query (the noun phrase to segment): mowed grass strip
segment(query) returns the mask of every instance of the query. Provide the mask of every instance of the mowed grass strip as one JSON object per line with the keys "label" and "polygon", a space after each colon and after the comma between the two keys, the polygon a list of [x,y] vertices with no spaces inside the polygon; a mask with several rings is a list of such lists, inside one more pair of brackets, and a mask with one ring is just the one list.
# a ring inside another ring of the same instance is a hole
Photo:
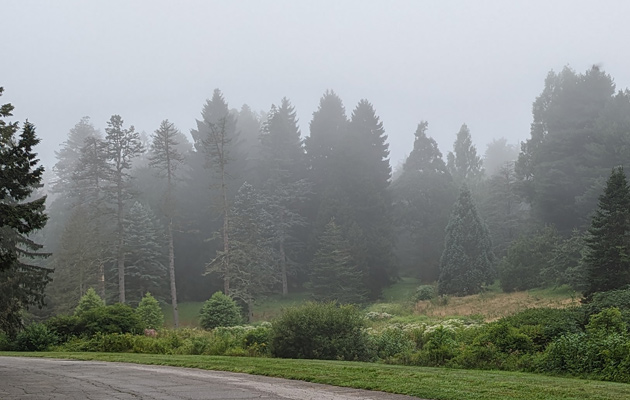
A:
{"label": "mowed grass strip", "polygon": [[613,399],[630,399],[630,385],[626,384],[546,376],[535,374],[495,371],[486,371],[400,366],[370,363],[332,361],[234,357],[166,355],[115,353],[79,353],[45,352],[30,353],[0,352],[0,356],[24,356],[135,363],[153,365],[162,365],[247,373],[341,386],[403,394],[429,399],[444,400],[492,400],[519,399],[523,400],[588,399],[608,400]]}

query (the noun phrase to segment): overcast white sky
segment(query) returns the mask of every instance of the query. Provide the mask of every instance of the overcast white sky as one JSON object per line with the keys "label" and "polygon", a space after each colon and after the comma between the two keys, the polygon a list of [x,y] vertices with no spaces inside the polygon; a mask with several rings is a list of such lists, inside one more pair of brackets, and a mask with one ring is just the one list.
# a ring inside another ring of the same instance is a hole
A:
{"label": "overcast white sky", "polygon": [[89,116],[102,132],[111,114],[120,114],[128,125],[151,134],[166,117],[188,134],[213,88],[221,88],[231,108],[239,108],[245,102],[256,111],[268,109],[286,95],[297,109],[303,135],[308,135],[308,124],[325,89],[334,89],[343,100],[349,114],[362,97],[372,101],[389,136],[393,167],[411,150],[418,121],[429,121],[429,134],[437,140],[443,153],[448,152],[462,123],[467,123],[480,153],[493,138],[505,137],[513,143],[528,138],[532,101],[541,93],[546,73],[568,65],[581,73],[596,63],[615,78],[618,89],[630,87],[629,23],[630,1],[529,0],[525,1],[419,1],[320,0],[312,1],[202,1],[126,0],[56,1],[0,0],[0,85],[6,89],[0,103],[14,103],[16,119],[33,121],[43,142],[38,150],[45,165],[54,164],[54,152],[82,116]]}

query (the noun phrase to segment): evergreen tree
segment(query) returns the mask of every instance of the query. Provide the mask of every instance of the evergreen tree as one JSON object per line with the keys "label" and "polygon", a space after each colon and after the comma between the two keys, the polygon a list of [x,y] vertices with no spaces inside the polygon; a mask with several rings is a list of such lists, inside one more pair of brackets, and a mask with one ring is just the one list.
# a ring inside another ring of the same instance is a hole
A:
{"label": "evergreen tree", "polygon": [[74,312],[75,315],[79,316],[83,313],[92,310],[96,308],[105,306],[105,302],[96,292],[93,288],[88,288],[86,292],[80,298]]}
{"label": "evergreen tree", "polygon": [[162,209],[167,221],[167,228],[169,271],[170,290],[174,327],[178,329],[179,325],[177,294],[175,275],[175,259],[173,225],[173,220],[175,212],[175,195],[174,191],[177,178],[177,171],[184,162],[184,156],[178,148],[183,135],[174,125],[167,120],[163,120],[160,126],[153,134],[150,149],[151,153],[149,157],[150,166],[156,169],[161,177],[166,179],[167,186],[164,195],[163,207]]}
{"label": "evergreen tree", "polygon": [[426,282],[438,280],[440,257],[443,251],[444,241],[444,231],[448,222],[449,214],[456,197],[456,190],[436,142],[426,134],[428,123],[423,121],[419,124],[415,134],[414,148],[405,161],[400,176],[391,185],[394,219],[397,230],[397,242],[396,251],[403,270],[412,276],[416,276]]}
{"label": "evergreen tree", "polygon": [[290,266],[294,265],[303,239],[297,229],[306,225],[304,215],[303,205],[310,193],[311,185],[305,178],[307,169],[306,159],[295,111],[288,99],[283,98],[279,107],[272,106],[262,130],[260,138],[261,144],[261,153],[260,168],[267,211],[270,217],[268,233],[272,245],[276,251],[281,271],[282,295],[288,294],[288,277],[290,272]]}
{"label": "evergreen tree", "polygon": [[366,293],[364,287],[362,273],[352,256],[350,244],[343,234],[341,227],[337,225],[333,219],[327,224],[323,233],[319,239],[318,249],[311,263],[310,287],[315,301],[337,301],[341,303],[363,303],[366,299]]}
{"label": "evergreen tree", "polygon": [[513,165],[519,157],[519,149],[517,145],[508,144],[507,140],[503,137],[499,139],[494,139],[491,143],[487,144],[483,159],[483,164],[486,175],[490,177],[502,172],[500,171],[508,164]]}
{"label": "evergreen tree", "polygon": [[219,188],[220,197],[219,206],[223,224],[219,234],[223,240],[222,259],[223,264],[220,273],[223,279],[225,295],[230,293],[230,279],[231,273],[229,252],[230,252],[229,228],[230,206],[230,189],[235,179],[244,169],[234,168],[233,163],[242,161],[243,157],[239,157],[237,150],[236,118],[231,114],[220,90],[215,88],[212,99],[207,101],[202,111],[202,120],[197,120],[197,129],[191,131],[196,146],[206,157],[206,167],[214,170],[216,181],[215,186]]}
{"label": "evergreen tree", "polygon": [[592,219],[589,235],[586,240],[587,250],[585,261],[588,289],[584,292],[587,299],[594,293],[618,289],[630,283],[630,247],[629,243],[630,227],[630,190],[623,168],[619,167],[613,170],[608,180],[604,192],[599,199],[598,209]]}
{"label": "evergreen tree", "polygon": [[[18,136],[19,127],[17,122],[5,122],[5,118],[10,117],[14,107],[10,104],[0,105],[0,330],[13,336],[22,325],[22,310],[34,305],[43,306],[45,285],[50,282],[50,270],[27,262],[27,259],[35,259],[47,256],[37,251],[43,247],[29,238],[29,234],[43,228],[47,220],[45,212],[45,197],[34,200],[27,200],[41,183],[43,167],[37,165],[39,161],[33,151],[40,140],[36,137],[34,125],[26,122]],[[1,96],[4,88],[0,88]]]}
{"label": "evergreen tree", "polygon": [[124,226],[124,215],[125,203],[131,196],[129,189],[129,170],[131,169],[133,160],[144,151],[140,137],[133,126],[129,128],[123,128],[123,119],[118,115],[113,115],[107,123],[108,127],[106,129],[107,156],[110,163],[112,172],[110,177],[112,185],[110,194],[112,199],[116,206],[117,224],[116,230],[117,242],[117,254],[116,258],[118,279],[119,303],[125,303],[125,256],[124,243],[125,239]]}
{"label": "evergreen tree", "polygon": [[479,293],[485,286],[491,284],[495,277],[494,258],[490,236],[474,205],[470,190],[464,185],[453,208],[446,230],[444,251],[440,260],[440,274],[438,282],[438,293],[443,294],[450,294],[461,296]]}
{"label": "evergreen tree", "polygon": [[152,211],[138,202],[134,202],[125,219],[125,246],[126,274],[128,281],[126,286],[127,296],[132,302],[137,303],[147,291],[155,293],[160,299],[164,299],[164,285],[165,279],[168,274],[165,264],[164,244],[165,240],[161,227]]}
{"label": "evergreen tree", "polygon": [[144,324],[146,328],[151,329],[157,329],[162,327],[164,323],[164,316],[162,311],[157,300],[148,292],[142,297],[142,299],[136,309],[136,313]]}
{"label": "evergreen tree", "polygon": [[472,142],[471,135],[467,125],[463,124],[454,143],[453,152],[449,152],[447,159],[447,165],[450,172],[456,182],[461,183],[465,182],[476,183],[481,179],[484,173],[481,157],[477,155],[476,148]]}

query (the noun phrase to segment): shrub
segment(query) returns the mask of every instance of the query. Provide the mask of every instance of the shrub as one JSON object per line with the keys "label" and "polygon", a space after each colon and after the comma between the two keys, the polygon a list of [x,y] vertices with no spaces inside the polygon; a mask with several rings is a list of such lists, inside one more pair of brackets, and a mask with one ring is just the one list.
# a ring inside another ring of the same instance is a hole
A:
{"label": "shrub", "polygon": [[602,337],[614,334],[623,334],[627,331],[626,323],[623,321],[621,311],[616,307],[612,307],[604,310],[597,314],[595,314],[590,317],[590,321],[586,327],[586,330],[588,334],[595,337],[597,336]]}
{"label": "shrub", "polygon": [[87,311],[100,307],[105,306],[103,299],[99,296],[93,288],[89,288],[79,301],[79,303],[75,310],[74,314],[78,316]]}
{"label": "shrub", "polygon": [[49,318],[45,323],[49,330],[58,336],[60,342],[66,342],[73,337],[78,337],[82,335],[85,329],[85,323],[81,318],[75,315],[71,316],[65,315],[60,315]]}
{"label": "shrub", "polygon": [[421,285],[416,288],[416,290],[414,296],[414,300],[416,301],[420,301],[429,300],[435,297],[437,293],[436,288],[432,285]]}
{"label": "shrub", "polygon": [[80,317],[85,325],[85,333],[88,335],[93,335],[97,333],[108,334],[118,333],[120,334],[127,333],[138,334],[143,332],[144,326],[138,315],[134,311],[131,307],[123,304],[116,304],[112,305],[98,307],[83,312]]}
{"label": "shrub", "polygon": [[44,351],[58,342],[58,337],[48,329],[46,325],[39,323],[34,323],[29,325],[16,336],[15,345],[17,351]]}
{"label": "shrub", "polygon": [[7,351],[11,349],[11,342],[7,334],[1,331],[0,332],[0,351]]}
{"label": "shrub", "polygon": [[258,326],[248,331],[245,335],[243,341],[244,348],[248,350],[250,356],[263,355],[268,354],[269,348],[269,343],[271,335],[271,329],[269,323],[262,325]]}
{"label": "shrub", "polygon": [[365,320],[361,312],[351,305],[339,306],[336,302],[324,303],[316,303],[310,302],[301,306],[287,309],[272,325],[271,344],[271,353],[275,356],[285,358],[357,360],[368,360],[372,358],[369,348],[369,339],[364,327]]}
{"label": "shrub", "polygon": [[426,330],[423,340],[424,344],[422,350],[416,354],[414,363],[422,365],[435,366],[439,366],[445,364],[456,355],[457,343],[455,339],[456,335],[455,330],[450,327],[441,325],[437,325]]}
{"label": "shrub", "polygon": [[414,351],[415,343],[409,336],[407,332],[400,325],[390,325],[381,331],[373,335],[373,341],[378,357],[382,359],[386,359]]}
{"label": "shrub", "polygon": [[211,298],[204,303],[200,312],[200,324],[204,329],[209,330],[218,327],[222,327],[235,326],[241,323],[242,319],[239,307],[234,300],[220,292],[215,292]]}
{"label": "shrub", "polygon": [[494,346],[499,351],[507,354],[516,352],[521,353],[531,352],[534,348],[533,343],[531,338],[521,332],[516,328],[503,321],[486,325],[479,335],[473,341],[473,346],[480,347],[485,347]]}
{"label": "shrub", "polygon": [[584,312],[584,324],[588,323],[588,319],[591,315],[599,313],[604,310],[611,307],[616,307],[621,311],[622,317],[628,327],[630,325],[630,288],[623,289],[594,293],[591,298],[586,300],[587,304],[581,305]]}
{"label": "shrub", "polygon": [[511,316],[505,317],[500,320],[513,326],[528,334],[536,346],[541,349],[545,347],[555,339],[565,334],[581,332],[580,321],[582,318],[582,313],[578,308],[567,309],[533,308],[518,313]]}
{"label": "shrub", "polygon": [[136,312],[141,320],[144,324],[146,328],[151,329],[156,329],[162,327],[164,320],[164,316],[158,302],[151,294],[147,292],[140,302],[136,310]]}

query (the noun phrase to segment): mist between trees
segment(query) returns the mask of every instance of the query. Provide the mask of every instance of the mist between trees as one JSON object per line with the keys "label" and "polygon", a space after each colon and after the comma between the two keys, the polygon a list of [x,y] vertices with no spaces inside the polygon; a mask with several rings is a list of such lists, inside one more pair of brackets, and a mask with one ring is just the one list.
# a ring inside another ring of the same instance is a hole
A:
{"label": "mist between trees", "polygon": [[[453,150],[444,156],[430,135],[429,123],[419,120],[413,147],[404,163],[392,171],[385,128],[371,102],[362,99],[349,113],[334,91],[325,91],[305,133],[300,131],[292,103],[285,98],[265,112],[255,112],[246,105],[234,110],[218,88],[205,103],[189,137],[166,119],[150,135],[134,130],[132,116],[112,116],[102,132],[87,116],[72,127],[58,152],[51,179],[31,194],[31,199],[47,195],[47,226],[28,236],[53,256],[37,260],[37,266],[54,269],[54,280],[46,289],[47,305],[41,313],[48,315],[72,312],[89,287],[108,302],[138,303],[146,292],[171,305],[177,319],[177,301],[203,301],[220,289],[251,310],[254,303],[268,295],[308,290],[315,299],[361,304],[379,298],[381,290],[401,276],[416,277],[427,283],[436,282],[440,294],[464,295],[478,293],[498,279],[506,291],[567,284],[586,294],[619,288],[630,283],[630,267],[627,261],[630,202],[622,165],[630,158],[630,90],[616,90],[613,78],[595,66],[581,74],[568,68],[548,74],[541,93],[533,102],[531,136],[518,147],[499,137],[488,144],[483,155],[473,144],[471,130],[465,123],[453,136]],[[22,301],[23,306],[40,302],[40,298]],[[2,198],[22,201],[26,198],[10,195]]]}

